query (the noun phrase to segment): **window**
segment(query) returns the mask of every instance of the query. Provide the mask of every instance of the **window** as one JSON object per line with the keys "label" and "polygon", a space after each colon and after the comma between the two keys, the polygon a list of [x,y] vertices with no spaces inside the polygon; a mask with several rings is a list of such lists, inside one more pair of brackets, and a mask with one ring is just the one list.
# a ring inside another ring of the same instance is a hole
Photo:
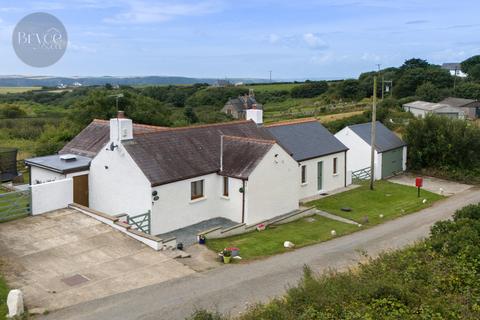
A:
{"label": "window", "polygon": [[302,165],[301,168],[301,183],[304,184],[306,183],[306,165]]}
{"label": "window", "polygon": [[199,181],[195,181],[191,182],[191,200],[202,198],[204,195],[204,180],[197,180]]}
{"label": "window", "polygon": [[338,158],[334,157],[336,158],[333,158],[333,174],[337,174],[338,173],[337,168],[337,162]]}
{"label": "window", "polygon": [[228,197],[229,195],[229,178],[227,177],[223,177],[223,196]]}

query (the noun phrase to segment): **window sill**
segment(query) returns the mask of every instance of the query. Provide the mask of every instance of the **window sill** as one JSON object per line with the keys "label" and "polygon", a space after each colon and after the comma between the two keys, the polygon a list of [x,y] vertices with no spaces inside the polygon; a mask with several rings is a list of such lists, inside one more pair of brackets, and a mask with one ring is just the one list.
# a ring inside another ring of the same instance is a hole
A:
{"label": "window sill", "polygon": [[207,197],[203,196],[205,197],[202,197],[195,199],[189,201],[190,205],[191,204],[203,201],[207,199]]}
{"label": "window sill", "polygon": [[301,183],[301,186],[304,187],[308,185],[308,182],[304,183]]}
{"label": "window sill", "polygon": [[222,196],[219,197],[226,200],[230,200],[230,198],[231,197],[227,196],[222,195]]}

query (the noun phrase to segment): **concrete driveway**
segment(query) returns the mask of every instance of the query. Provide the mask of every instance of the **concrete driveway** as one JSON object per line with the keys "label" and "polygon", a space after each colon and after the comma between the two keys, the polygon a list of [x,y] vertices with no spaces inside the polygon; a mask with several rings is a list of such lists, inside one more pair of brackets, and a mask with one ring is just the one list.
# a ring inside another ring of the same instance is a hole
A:
{"label": "concrete driveway", "polygon": [[194,273],[192,269],[172,259],[162,252],[158,252],[96,220],[71,209],[66,209],[43,215],[18,220],[0,224],[0,265],[10,287],[19,288],[24,292],[27,306],[31,309],[37,307],[53,310],[96,299],[181,277]]}
{"label": "concrete driveway", "polygon": [[466,205],[480,202],[480,190],[473,188],[437,202],[431,207],[415,213],[403,216],[380,225],[326,242],[310,246],[250,263],[227,265],[205,272],[193,274],[186,277],[131,291],[67,308],[40,318],[51,320],[67,319],[72,320],[132,320],[136,319],[153,320],[185,319],[194,309],[206,308],[236,315],[244,310],[247,306],[260,301],[267,301],[276,296],[283,295],[288,287],[296,284],[301,277],[303,266],[307,263],[315,272],[323,272],[331,268],[342,269],[355,265],[365,258],[359,253],[366,251],[370,256],[375,257],[385,250],[397,249],[411,244],[418,240],[428,236],[431,225],[437,221],[450,218],[454,211]]}
{"label": "concrete driveway", "polygon": [[422,188],[428,191],[446,196],[450,196],[456,194],[464,192],[472,187],[471,185],[464,184],[452,181],[445,180],[433,177],[423,176],[419,176],[407,173],[401,175],[390,178],[389,181],[400,184],[410,186],[415,186],[415,181],[416,177],[423,177],[423,186]]}

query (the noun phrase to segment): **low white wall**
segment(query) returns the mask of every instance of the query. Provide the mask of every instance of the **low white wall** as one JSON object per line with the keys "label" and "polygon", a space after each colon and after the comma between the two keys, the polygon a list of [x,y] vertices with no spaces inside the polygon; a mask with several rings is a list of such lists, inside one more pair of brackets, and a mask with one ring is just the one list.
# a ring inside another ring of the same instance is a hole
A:
{"label": "low white wall", "polygon": [[36,215],[55,210],[66,208],[69,204],[73,202],[73,180],[69,178],[70,179],[66,179],[34,185],[31,186],[32,208],[32,215]]}

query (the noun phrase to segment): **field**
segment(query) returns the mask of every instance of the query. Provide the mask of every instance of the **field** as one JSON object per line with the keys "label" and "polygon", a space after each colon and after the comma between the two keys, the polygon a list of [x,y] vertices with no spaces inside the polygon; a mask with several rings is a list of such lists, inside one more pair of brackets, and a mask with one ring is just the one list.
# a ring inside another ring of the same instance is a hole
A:
{"label": "field", "polygon": [[282,83],[276,84],[278,83],[274,83],[270,84],[267,84],[249,85],[246,87],[254,89],[255,92],[267,92],[285,90],[289,91],[293,88],[301,84],[302,83]]}
{"label": "field", "polygon": [[41,87],[0,87],[0,94],[13,93],[20,93],[37,90],[41,89]]}
{"label": "field", "polygon": [[357,115],[361,114],[365,111],[361,110],[357,110],[359,111],[344,112],[344,113],[333,114],[323,115],[316,118],[322,123],[327,123],[333,121],[339,120],[351,117]]}
{"label": "field", "polygon": [[[369,185],[365,184],[358,188],[330,197],[308,203],[308,206],[314,206],[321,210],[349,219],[353,220],[359,223],[371,226],[407,214],[421,210],[430,206],[436,201],[445,197],[422,190],[421,197],[417,197],[417,189],[414,187],[405,186],[381,180],[375,183],[375,191],[369,191]],[[352,212],[345,212],[341,210],[343,208],[350,208]],[[383,214],[383,218],[379,217]],[[422,202],[426,199],[425,203]]]}

